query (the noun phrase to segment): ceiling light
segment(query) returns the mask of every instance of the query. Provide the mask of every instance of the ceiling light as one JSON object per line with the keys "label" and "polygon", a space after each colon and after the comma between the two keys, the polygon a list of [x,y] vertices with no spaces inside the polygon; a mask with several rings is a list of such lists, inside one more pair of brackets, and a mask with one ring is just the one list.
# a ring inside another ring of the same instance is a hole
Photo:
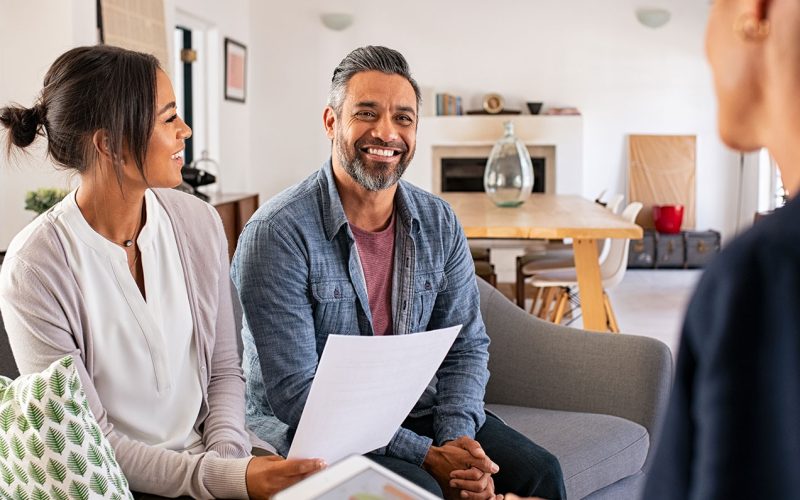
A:
{"label": "ceiling light", "polygon": [[349,27],[353,21],[353,17],[351,14],[343,13],[322,13],[320,16],[322,22],[325,27],[334,31],[342,31]]}
{"label": "ceiling light", "polygon": [[659,28],[667,24],[671,18],[671,14],[668,10],[660,8],[641,8],[636,11],[636,16],[640,24],[653,29]]}

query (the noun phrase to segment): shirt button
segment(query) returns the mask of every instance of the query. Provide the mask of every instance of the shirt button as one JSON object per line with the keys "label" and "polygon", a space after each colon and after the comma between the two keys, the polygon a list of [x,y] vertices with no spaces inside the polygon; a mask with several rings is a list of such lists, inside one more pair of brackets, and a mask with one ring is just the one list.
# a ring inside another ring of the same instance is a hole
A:
{"label": "shirt button", "polygon": [[426,281],[424,286],[425,288],[425,290],[431,290],[432,288],[431,283],[428,281]]}
{"label": "shirt button", "polygon": [[334,291],[334,298],[339,299],[341,297],[341,293],[339,289],[337,287]]}

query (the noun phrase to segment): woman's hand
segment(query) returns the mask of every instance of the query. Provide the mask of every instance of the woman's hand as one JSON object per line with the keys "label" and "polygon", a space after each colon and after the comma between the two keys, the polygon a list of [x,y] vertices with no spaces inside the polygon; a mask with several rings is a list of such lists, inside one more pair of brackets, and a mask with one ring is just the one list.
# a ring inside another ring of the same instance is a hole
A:
{"label": "woman's hand", "polygon": [[246,470],[246,483],[248,494],[251,499],[268,499],[278,492],[298,482],[316,472],[326,467],[325,461],[318,459],[286,459],[276,456],[260,456],[254,458],[250,461]]}

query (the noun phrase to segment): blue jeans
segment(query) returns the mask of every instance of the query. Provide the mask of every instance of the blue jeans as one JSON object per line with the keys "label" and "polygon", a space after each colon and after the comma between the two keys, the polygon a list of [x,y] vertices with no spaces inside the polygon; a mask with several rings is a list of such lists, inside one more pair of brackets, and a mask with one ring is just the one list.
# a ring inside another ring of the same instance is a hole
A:
{"label": "blue jeans", "polygon": [[[561,467],[556,457],[521,434],[505,424],[493,415],[487,413],[485,423],[476,435],[476,439],[490,458],[499,465],[500,471],[493,476],[495,491],[502,494],[511,492],[523,497],[538,497],[555,500],[566,499],[566,494]],[[396,458],[368,454],[367,457],[386,467],[434,494],[441,497],[443,492],[435,479],[420,467]],[[418,418],[407,418],[402,426],[420,435],[433,437],[433,417],[427,416]]]}

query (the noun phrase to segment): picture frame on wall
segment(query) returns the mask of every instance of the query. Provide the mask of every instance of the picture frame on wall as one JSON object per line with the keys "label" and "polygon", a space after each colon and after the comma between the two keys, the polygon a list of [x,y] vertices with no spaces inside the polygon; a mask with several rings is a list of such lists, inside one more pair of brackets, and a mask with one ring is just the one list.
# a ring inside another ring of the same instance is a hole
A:
{"label": "picture frame on wall", "polygon": [[247,49],[245,45],[236,41],[226,37],[224,40],[225,46],[225,83],[224,88],[225,99],[238,102],[244,103],[246,95],[246,81]]}

